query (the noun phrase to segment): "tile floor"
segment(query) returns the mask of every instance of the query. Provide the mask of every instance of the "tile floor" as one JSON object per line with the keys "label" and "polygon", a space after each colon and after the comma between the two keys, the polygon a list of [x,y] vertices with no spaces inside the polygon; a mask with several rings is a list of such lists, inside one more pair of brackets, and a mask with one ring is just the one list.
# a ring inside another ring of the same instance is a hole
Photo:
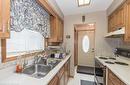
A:
{"label": "tile floor", "polygon": [[94,76],[92,75],[81,74],[76,72],[74,78],[70,78],[67,85],[80,85],[80,80],[95,81],[94,80]]}

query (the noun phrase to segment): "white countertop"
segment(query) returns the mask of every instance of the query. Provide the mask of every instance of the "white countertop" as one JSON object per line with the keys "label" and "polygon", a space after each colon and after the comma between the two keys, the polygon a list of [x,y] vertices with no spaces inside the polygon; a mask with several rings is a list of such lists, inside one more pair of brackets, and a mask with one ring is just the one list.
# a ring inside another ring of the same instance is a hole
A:
{"label": "white countertop", "polygon": [[20,74],[14,73],[8,77],[4,79],[0,80],[0,85],[47,85],[50,81],[57,73],[60,69],[67,61],[71,56],[72,55],[68,55],[64,58],[66,59],[64,59],[54,68],[43,78],[39,79],[23,74]]}
{"label": "white countertop", "polygon": [[[130,85],[130,67],[130,60],[128,59],[117,58],[117,60],[111,60],[112,62],[117,61],[125,62],[125,63],[129,64],[128,66],[121,65],[117,64],[108,64],[104,62],[107,61],[107,60],[99,59],[100,56],[96,56],[96,60],[97,59],[104,65],[108,68],[121,80],[127,85]],[[111,59],[108,60],[109,62],[110,60]]]}

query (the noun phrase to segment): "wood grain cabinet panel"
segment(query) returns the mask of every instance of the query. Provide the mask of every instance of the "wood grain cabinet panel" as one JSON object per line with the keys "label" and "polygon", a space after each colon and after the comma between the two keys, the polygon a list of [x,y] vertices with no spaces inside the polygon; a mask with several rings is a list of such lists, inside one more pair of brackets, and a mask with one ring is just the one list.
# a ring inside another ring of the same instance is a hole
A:
{"label": "wood grain cabinet panel", "polygon": [[122,27],[125,27],[125,29],[124,42],[127,42],[125,43],[130,42],[130,0],[126,0],[123,4],[120,4],[122,5],[118,7],[113,13],[108,16],[108,32],[111,32],[117,30]]}
{"label": "wood grain cabinet panel", "polygon": [[[56,75],[50,82],[48,85],[67,85],[69,79],[70,73],[70,58],[63,66]],[[58,76],[58,79],[57,78]],[[57,82],[58,81],[58,84]]]}
{"label": "wood grain cabinet panel", "polygon": [[63,21],[60,19],[58,19],[58,38],[59,42],[63,42],[63,27],[64,29]]}
{"label": "wood grain cabinet panel", "polygon": [[59,85],[59,80],[57,74],[50,82],[48,85]]}
{"label": "wood grain cabinet panel", "polygon": [[58,74],[59,80],[59,85],[65,85],[65,70],[64,65],[60,70]]}
{"label": "wood grain cabinet panel", "polygon": [[112,21],[112,17],[110,16],[108,19],[108,32],[112,32],[112,25],[113,25]]}
{"label": "wood grain cabinet panel", "polygon": [[51,21],[51,35],[49,39],[48,38],[48,42],[52,43],[55,42],[62,42],[63,40],[63,21],[58,17],[51,16],[50,23]]}
{"label": "wood grain cabinet panel", "polygon": [[9,38],[10,36],[10,29],[9,31],[10,27],[10,0],[0,0],[0,38]]}
{"label": "wood grain cabinet panel", "polygon": [[69,78],[69,71],[70,69],[69,64],[70,66],[69,61],[67,61],[67,63],[65,65],[65,85],[67,85]]}
{"label": "wood grain cabinet panel", "polygon": [[130,42],[130,0],[127,0],[126,5],[126,28],[125,31],[126,29],[125,33],[126,32],[124,40],[126,42]]}
{"label": "wood grain cabinet panel", "polygon": [[118,16],[119,18],[118,22],[119,20],[119,25],[120,27],[124,27],[125,25],[126,12],[126,5],[124,5],[119,9],[120,11]]}
{"label": "wood grain cabinet panel", "polygon": [[108,72],[108,76],[107,80],[108,78],[107,85],[125,85],[124,82],[121,81],[113,72],[109,70]]}
{"label": "wood grain cabinet panel", "polygon": [[50,32],[50,38],[48,38],[48,42],[57,42],[57,34],[56,21],[56,17],[52,16],[50,16],[50,29],[51,27]]}
{"label": "wood grain cabinet panel", "polygon": [[112,32],[113,31],[118,30],[118,28],[126,26],[125,25],[125,20],[126,16],[125,13],[126,11],[125,10],[126,6],[124,5],[119,8],[113,13],[108,17],[108,25],[109,29],[108,27],[108,32]]}

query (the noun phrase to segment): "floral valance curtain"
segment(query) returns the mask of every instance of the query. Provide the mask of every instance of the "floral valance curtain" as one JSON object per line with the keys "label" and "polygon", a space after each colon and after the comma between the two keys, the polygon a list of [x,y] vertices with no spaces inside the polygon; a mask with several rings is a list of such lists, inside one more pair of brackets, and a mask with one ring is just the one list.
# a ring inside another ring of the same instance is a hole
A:
{"label": "floral valance curtain", "polygon": [[36,31],[42,34],[44,36],[42,37],[48,38],[50,35],[50,17],[48,13],[34,0],[11,0],[11,29],[10,27],[11,31],[13,31],[20,32],[25,29],[30,29],[28,30]]}

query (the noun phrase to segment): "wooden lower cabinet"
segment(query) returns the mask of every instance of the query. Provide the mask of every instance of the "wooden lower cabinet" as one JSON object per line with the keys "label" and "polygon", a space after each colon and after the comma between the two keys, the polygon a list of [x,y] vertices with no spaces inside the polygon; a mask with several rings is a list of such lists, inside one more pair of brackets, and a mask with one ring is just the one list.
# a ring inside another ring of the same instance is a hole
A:
{"label": "wooden lower cabinet", "polygon": [[63,66],[60,70],[58,74],[59,80],[59,85],[65,85],[65,67]]}
{"label": "wooden lower cabinet", "polygon": [[47,85],[58,85],[59,83],[59,79],[57,75],[50,81],[51,82]]}
{"label": "wooden lower cabinet", "polygon": [[65,63],[65,85],[67,85],[69,78],[70,73],[70,69],[69,64],[70,66],[70,61],[67,61],[66,65]]}
{"label": "wooden lower cabinet", "polygon": [[123,83],[113,72],[109,70],[108,73],[108,80],[107,85],[127,85]]}
{"label": "wooden lower cabinet", "polygon": [[124,38],[125,36],[124,41],[126,42],[130,42],[130,0],[127,0],[126,3],[126,11],[127,9],[126,13],[127,11],[126,15],[127,19],[126,20],[126,24],[125,33],[126,31]]}
{"label": "wooden lower cabinet", "polygon": [[68,60],[59,71],[56,75],[50,82],[48,85],[67,85],[69,79],[70,73],[70,60]]}

